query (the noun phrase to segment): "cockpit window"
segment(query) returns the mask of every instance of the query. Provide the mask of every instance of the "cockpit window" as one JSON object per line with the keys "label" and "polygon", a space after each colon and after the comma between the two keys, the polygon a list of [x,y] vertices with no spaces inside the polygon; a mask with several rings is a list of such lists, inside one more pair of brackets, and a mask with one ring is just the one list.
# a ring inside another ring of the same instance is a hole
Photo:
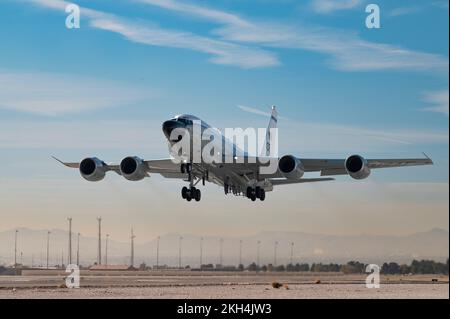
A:
{"label": "cockpit window", "polygon": [[178,121],[186,125],[187,126],[189,126],[193,124],[192,120],[191,120],[184,118],[179,118]]}

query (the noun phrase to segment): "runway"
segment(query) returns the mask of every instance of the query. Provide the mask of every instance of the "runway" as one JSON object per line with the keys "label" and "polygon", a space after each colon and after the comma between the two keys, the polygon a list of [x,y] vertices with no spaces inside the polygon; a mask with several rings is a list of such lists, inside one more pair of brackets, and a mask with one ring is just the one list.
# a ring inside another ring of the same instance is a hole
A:
{"label": "runway", "polygon": [[[186,298],[190,299],[203,298],[244,298],[248,299],[271,298],[427,298],[449,298],[448,276],[417,275],[413,276],[381,276],[381,287],[377,289],[368,289],[365,285],[365,275],[350,275],[331,273],[257,273],[174,271],[149,271],[145,272],[133,271],[115,272],[95,271],[81,271],[80,289],[69,289],[64,287],[66,273],[58,271],[24,271],[23,276],[0,276],[0,298]],[[284,285],[277,289],[272,287],[273,281]]]}

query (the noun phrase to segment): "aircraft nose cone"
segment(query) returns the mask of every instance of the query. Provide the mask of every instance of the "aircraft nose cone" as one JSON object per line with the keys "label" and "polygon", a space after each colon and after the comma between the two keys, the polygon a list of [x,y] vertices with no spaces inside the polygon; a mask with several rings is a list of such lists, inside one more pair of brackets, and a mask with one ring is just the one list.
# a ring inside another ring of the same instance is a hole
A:
{"label": "aircraft nose cone", "polygon": [[182,135],[181,133],[179,134],[180,136],[172,136],[172,139],[170,139],[171,135],[173,130],[178,128],[180,129],[184,129],[185,127],[186,126],[182,123],[176,120],[167,120],[169,121],[165,121],[162,125],[162,129],[167,139],[175,141],[181,140],[180,135],[181,136]]}

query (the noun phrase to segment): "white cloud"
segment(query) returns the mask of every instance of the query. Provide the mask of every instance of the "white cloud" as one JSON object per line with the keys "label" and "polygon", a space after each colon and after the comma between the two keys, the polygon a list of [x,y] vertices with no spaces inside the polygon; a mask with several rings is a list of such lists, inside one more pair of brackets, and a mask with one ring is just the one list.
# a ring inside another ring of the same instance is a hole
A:
{"label": "white cloud", "polygon": [[[262,22],[253,22],[231,13],[211,9],[191,4],[190,5],[174,0],[165,1],[161,0],[137,0],[137,1],[161,7],[170,10],[194,16],[222,25],[222,26],[212,32],[227,41],[277,48],[306,50],[328,55],[330,65],[335,69],[347,71],[402,70],[407,71],[411,70],[430,71],[441,73],[446,73],[448,69],[448,59],[440,55],[414,51],[387,44],[366,41],[353,32],[328,28],[286,25],[282,23]],[[328,1],[317,1],[317,6],[327,10],[350,8],[358,5],[362,1],[356,0]]]}
{"label": "white cloud", "polygon": [[335,11],[352,9],[360,5],[363,2],[360,0],[312,0],[311,5],[312,8],[315,12],[325,14],[330,13]]}
{"label": "white cloud", "polygon": [[395,8],[389,11],[388,14],[389,16],[394,17],[402,16],[416,13],[420,11],[420,7],[418,6],[412,6],[408,7],[401,7]]}
{"label": "white cloud", "polygon": [[0,108],[48,116],[53,116],[83,112],[106,108],[122,106],[126,106],[131,103],[150,98],[154,95],[147,90],[139,89],[119,83],[98,79],[88,78],[66,74],[34,73],[21,73],[4,71],[0,70]]}
{"label": "white cloud", "polygon": [[281,48],[306,50],[329,55],[329,64],[335,69],[347,71],[405,70],[433,71],[444,74],[448,69],[448,59],[436,54],[418,52],[391,45],[371,42],[364,40],[356,34],[327,28],[293,27],[276,24],[261,23],[249,28],[236,27],[231,25],[220,28],[215,32],[227,40]]}
{"label": "white cloud", "polygon": [[447,89],[445,90],[444,90],[429,92],[424,93],[423,100],[428,103],[434,105],[434,106],[426,108],[423,110],[429,111],[436,112],[444,114],[448,116],[449,114],[449,90]]}
{"label": "white cloud", "polygon": [[[187,49],[212,55],[211,62],[218,64],[233,65],[246,68],[268,67],[280,64],[275,55],[261,49],[196,35],[192,33],[188,32],[165,29],[149,23],[144,24],[135,22],[107,13],[81,7],[81,15],[88,18],[92,27],[120,34],[129,40],[137,43],[156,46]],[[60,0],[29,0],[39,5],[49,8],[63,11],[68,2]],[[224,19],[233,23],[239,24],[239,19],[226,18],[225,14],[215,13]],[[215,12],[210,10],[199,10],[201,14],[211,14]]]}

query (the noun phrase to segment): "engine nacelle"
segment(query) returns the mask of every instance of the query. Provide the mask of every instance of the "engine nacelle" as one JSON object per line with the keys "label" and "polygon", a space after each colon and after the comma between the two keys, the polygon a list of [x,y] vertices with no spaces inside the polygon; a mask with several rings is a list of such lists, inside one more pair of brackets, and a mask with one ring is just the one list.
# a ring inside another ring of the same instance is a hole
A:
{"label": "engine nacelle", "polygon": [[297,158],[291,155],[287,155],[280,158],[278,164],[278,168],[282,175],[288,179],[293,180],[297,180],[301,178],[304,174],[304,169],[302,164],[300,160]]}
{"label": "engine nacelle", "polygon": [[353,178],[358,180],[367,178],[370,175],[371,171],[369,167],[368,166],[367,160],[362,157],[362,156],[357,155],[353,155],[349,157],[348,157],[345,162],[345,167],[347,171],[348,174]]}
{"label": "engine nacelle", "polygon": [[143,160],[138,157],[134,156],[134,157],[130,156],[123,159],[120,164],[120,171],[122,176],[128,180],[133,181],[138,181],[144,179],[147,175],[147,171],[148,167]]}
{"label": "engine nacelle", "polygon": [[80,173],[83,178],[89,181],[93,182],[102,180],[105,176],[106,172],[108,169],[106,164],[101,160],[95,157],[91,157],[93,158],[86,158],[81,161],[79,168]]}

